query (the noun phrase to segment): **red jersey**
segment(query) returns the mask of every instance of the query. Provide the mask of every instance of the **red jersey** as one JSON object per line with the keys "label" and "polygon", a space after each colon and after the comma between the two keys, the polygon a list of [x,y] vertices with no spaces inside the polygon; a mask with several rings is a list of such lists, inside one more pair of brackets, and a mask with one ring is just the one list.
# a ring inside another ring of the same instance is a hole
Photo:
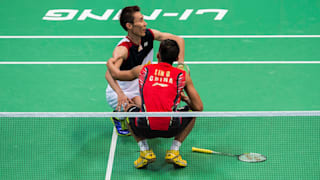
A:
{"label": "red jersey", "polygon": [[[181,92],[185,85],[185,71],[174,67],[167,63],[160,63],[147,65],[141,70],[139,77],[139,83],[140,93],[142,101],[142,105],[141,110],[144,112],[171,112],[176,110],[177,106],[180,102],[181,96]],[[153,130],[168,130],[171,122],[171,117],[150,117],[146,119],[148,119],[150,128]]]}

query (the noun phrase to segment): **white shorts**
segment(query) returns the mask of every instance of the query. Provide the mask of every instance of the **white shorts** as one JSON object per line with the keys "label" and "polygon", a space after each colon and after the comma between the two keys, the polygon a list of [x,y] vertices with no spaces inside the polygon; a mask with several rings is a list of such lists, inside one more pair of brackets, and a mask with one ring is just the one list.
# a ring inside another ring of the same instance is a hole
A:
{"label": "white shorts", "polygon": [[[108,86],[106,90],[106,99],[110,107],[114,110],[115,110],[118,104],[118,97],[116,92],[109,86]],[[132,88],[130,88],[130,91],[124,90],[123,91],[126,96],[130,99],[133,99],[135,97],[140,96],[138,84],[137,83],[136,87]],[[122,109],[120,110],[123,110],[123,107],[121,107]]]}

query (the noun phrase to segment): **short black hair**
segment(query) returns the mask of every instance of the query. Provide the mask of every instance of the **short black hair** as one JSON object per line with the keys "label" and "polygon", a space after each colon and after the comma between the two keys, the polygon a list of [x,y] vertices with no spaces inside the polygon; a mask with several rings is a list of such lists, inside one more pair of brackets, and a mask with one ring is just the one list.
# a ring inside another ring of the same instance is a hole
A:
{"label": "short black hair", "polygon": [[172,65],[174,61],[176,61],[178,57],[180,50],[178,45],[176,41],[175,40],[167,39],[165,40],[164,40],[160,43],[159,52],[161,60],[161,62],[166,62]]}
{"label": "short black hair", "polygon": [[124,8],[123,8],[121,13],[120,16],[120,23],[123,28],[123,29],[127,31],[128,30],[126,26],[126,23],[133,23],[134,19],[133,13],[134,14],[136,12],[140,12],[140,7],[138,6],[129,6]]}

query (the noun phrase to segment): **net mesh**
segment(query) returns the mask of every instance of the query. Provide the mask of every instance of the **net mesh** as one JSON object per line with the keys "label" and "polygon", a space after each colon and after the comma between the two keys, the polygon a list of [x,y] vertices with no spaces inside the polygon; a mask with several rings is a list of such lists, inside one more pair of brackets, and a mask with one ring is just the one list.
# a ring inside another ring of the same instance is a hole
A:
{"label": "net mesh", "polygon": [[[301,179],[319,179],[320,159],[318,155],[320,150],[320,111],[301,111],[299,112],[239,112],[165,113],[32,113],[0,113],[0,179],[51,179],[179,179],[206,179],[210,178],[221,179]],[[188,167],[183,169],[176,169],[164,161],[165,152],[169,149],[172,143],[172,139],[157,138],[148,140],[149,145],[154,151],[157,157],[156,161],[143,170],[134,169],[133,163],[139,156],[139,147],[132,137],[121,137],[114,134],[112,122],[108,119],[114,116],[128,116],[132,117],[141,116],[192,116],[197,117],[195,126],[180,148],[180,152],[183,158],[188,161]],[[263,163],[251,164],[238,161],[236,157],[222,156],[211,154],[197,153],[191,152],[192,147],[203,148],[225,153],[238,154],[253,152],[265,155],[269,159]]]}

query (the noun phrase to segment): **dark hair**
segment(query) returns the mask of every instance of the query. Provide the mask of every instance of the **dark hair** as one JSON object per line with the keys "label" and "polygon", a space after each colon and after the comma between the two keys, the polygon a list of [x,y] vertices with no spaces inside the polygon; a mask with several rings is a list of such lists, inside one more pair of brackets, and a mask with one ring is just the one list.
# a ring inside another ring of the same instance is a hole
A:
{"label": "dark hair", "polygon": [[176,41],[169,39],[165,39],[167,40],[164,40],[160,43],[159,52],[161,60],[161,62],[166,62],[172,65],[174,61],[176,61],[178,57],[179,53],[180,50],[178,45]]}
{"label": "dark hair", "polygon": [[120,15],[120,23],[123,28],[127,31],[126,23],[133,23],[134,19],[133,13],[134,14],[136,12],[140,12],[140,7],[136,6],[129,6],[122,9],[122,11]]}

